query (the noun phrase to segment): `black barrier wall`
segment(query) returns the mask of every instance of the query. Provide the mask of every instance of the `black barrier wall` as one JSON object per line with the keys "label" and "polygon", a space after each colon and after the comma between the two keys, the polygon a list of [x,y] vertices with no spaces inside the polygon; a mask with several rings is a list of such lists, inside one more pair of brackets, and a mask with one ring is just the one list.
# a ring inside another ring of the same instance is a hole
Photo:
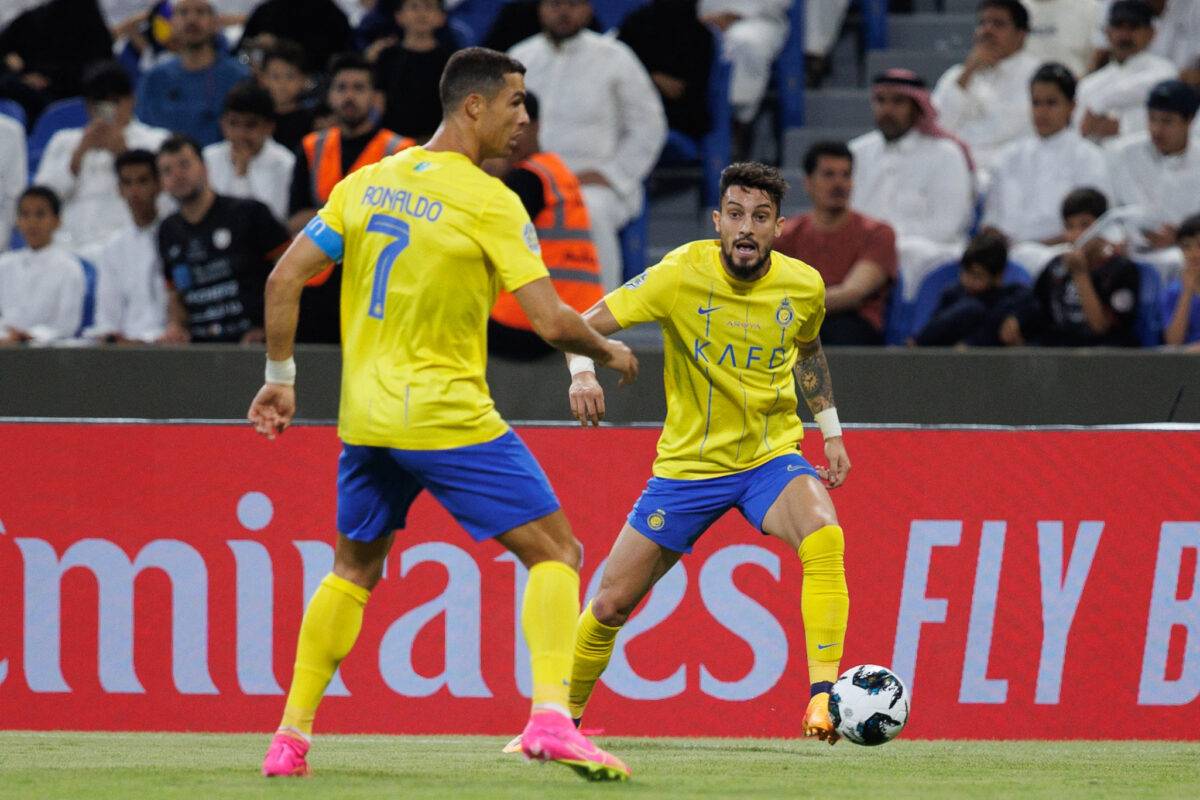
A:
{"label": "black barrier wall", "polygon": [[[1200,356],[1164,351],[1060,351],[1030,350],[974,351],[832,348],[827,351],[840,415],[844,422],[942,424],[1107,424],[1200,421]],[[253,394],[262,383],[263,350],[223,346],[191,346],[182,348],[0,349],[0,416],[165,419],[243,419]],[[510,420],[568,420],[566,393],[569,379],[561,358],[554,356],[528,365],[492,359],[487,376],[501,413]],[[301,347],[297,349],[299,419],[328,420],[336,417],[341,357],[335,347]],[[634,387],[616,388],[615,376],[605,375],[609,421],[616,423],[661,422],[664,415],[661,351],[638,349],[642,376]]]}

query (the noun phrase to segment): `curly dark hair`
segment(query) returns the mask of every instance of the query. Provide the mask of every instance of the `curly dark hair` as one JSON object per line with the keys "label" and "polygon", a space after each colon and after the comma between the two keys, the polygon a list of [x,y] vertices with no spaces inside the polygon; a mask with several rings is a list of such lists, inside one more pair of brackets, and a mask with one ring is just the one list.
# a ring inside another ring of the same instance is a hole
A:
{"label": "curly dark hair", "polygon": [[780,212],[783,198],[788,188],[788,184],[778,168],[757,162],[739,162],[728,165],[721,173],[719,187],[719,196],[723,199],[729,187],[738,186],[748,189],[759,189],[766,193],[775,206],[776,214]]}

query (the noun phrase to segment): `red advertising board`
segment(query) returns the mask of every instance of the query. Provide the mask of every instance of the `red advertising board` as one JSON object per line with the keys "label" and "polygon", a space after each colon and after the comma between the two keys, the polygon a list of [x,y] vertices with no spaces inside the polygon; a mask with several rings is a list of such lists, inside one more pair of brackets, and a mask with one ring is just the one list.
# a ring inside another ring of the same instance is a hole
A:
{"label": "red advertising board", "polygon": [[[888,663],[910,683],[914,708],[906,736],[928,738],[1200,738],[1200,431],[1028,431],[859,429],[846,433],[854,471],[834,497],[846,535],[851,614],[844,664]],[[270,730],[282,709],[303,602],[331,564],[338,443],[332,427],[299,427],[270,444],[240,425],[0,424],[0,729]],[[799,597],[802,573],[797,557],[732,514],[722,519],[663,582],[622,634],[614,660],[589,709],[588,723],[618,734],[796,736],[808,692]],[[355,649],[344,662],[317,719],[325,732],[508,733],[518,730],[527,709],[527,667],[515,613],[523,573],[495,543],[474,544],[432,500],[421,497],[398,537]],[[519,431],[548,472],[586,551],[582,584],[595,587],[602,559],[649,474],[657,430],[530,428]]]}

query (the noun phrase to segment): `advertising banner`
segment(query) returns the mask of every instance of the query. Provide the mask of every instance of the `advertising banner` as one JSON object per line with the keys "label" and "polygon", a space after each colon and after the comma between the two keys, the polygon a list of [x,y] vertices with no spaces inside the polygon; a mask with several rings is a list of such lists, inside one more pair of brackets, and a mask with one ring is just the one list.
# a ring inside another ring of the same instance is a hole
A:
{"label": "advertising banner", "polygon": [[[851,614],[843,665],[885,663],[907,680],[913,695],[907,738],[1200,738],[1200,432],[1185,430],[966,430],[854,429],[845,435],[854,470],[833,496],[846,537]],[[0,729],[270,731],[282,712],[303,605],[332,565],[338,439],[332,426],[296,427],[272,443],[237,425],[0,423]],[[587,725],[622,735],[798,736],[808,691],[800,597],[802,570],[797,555],[732,512],[720,520],[664,579],[622,632],[614,658],[588,710]],[[360,639],[332,683],[317,718],[318,732],[515,734],[528,711],[528,657],[519,630],[519,602],[527,572],[494,542],[475,544],[430,497],[422,495],[397,535],[382,580],[370,598]],[[584,598],[595,592],[608,549],[649,476],[657,429],[529,427],[519,430],[551,479],[585,551]],[[811,433],[803,449],[814,463],[822,462],[819,434]]]}

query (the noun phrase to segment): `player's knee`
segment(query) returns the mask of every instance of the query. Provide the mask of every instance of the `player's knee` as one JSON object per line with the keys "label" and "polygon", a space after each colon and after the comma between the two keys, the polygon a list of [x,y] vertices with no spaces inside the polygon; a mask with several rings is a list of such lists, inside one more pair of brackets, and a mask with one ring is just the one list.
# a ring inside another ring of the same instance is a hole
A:
{"label": "player's knee", "polygon": [[527,567],[531,568],[534,564],[546,561],[562,562],[578,573],[581,565],[582,555],[582,545],[572,534],[564,537],[545,538],[531,551],[525,551],[518,554]]}
{"label": "player's knee", "polygon": [[340,561],[335,562],[333,573],[350,582],[372,591],[381,578],[383,569],[383,560],[376,563],[367,563]]}
{"label": "player's knee", "polygon": [[839,525],[836,514],[832,509],[825,509],[819,508],[813,510],[811,517],[806,522],[803,536],[807,536],[825,527]]}
{"label": "player's knee", "polygon": [[569,566],[578,573],[581,566],[582,556],[582,544],[573,536],[569,536],[567,540],[560,544],[558,556],[555,560],[561,561]]}
{"label": "player's knee", "polygon": [[623,603],[615,596],[602,590],[591,602],[592,613],[601,624],[611,627],[620,627],[627,621],[633,610],[632,605]]}

